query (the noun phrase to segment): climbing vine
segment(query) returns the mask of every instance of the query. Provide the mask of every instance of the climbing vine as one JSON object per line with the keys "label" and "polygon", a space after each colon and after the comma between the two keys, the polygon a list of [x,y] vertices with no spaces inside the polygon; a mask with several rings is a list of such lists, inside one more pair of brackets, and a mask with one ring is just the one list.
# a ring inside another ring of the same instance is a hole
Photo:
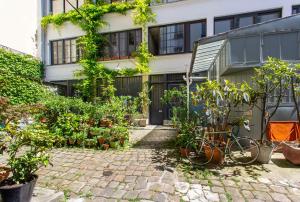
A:
{"label": "climbing vine", "polygon": [[[79,86],[83,96],[87,97],[89,101],[95,101],[97,95],[98,79],[102,79],[102,84],[101,89],[103,93],[102,98],[108,98],[113,96],[115,90],[113,86],[114,78],[119,75],[124,75],[131,76],[140,73],[147,73],[150,71],[149,66],[149,62],[152,56],[148,49],[148,45],[146,40],[147,32],[147,23],[155,21],[155,16],[150,7],[151,0],[135,0],[132,2],[117,2],[109,4],[102,1],[97,1],[94,3],[91,1],[85,1],[84,5],[79,8],[80,9],[70,11],[66,13],[46,16],[42,20],[41,24],[45,29],[50,23],[57,27],[61,26],[66,22],[70,22],[80,27],[86,34],[78,39],[78,43],[82,51],[82,55],[80,63],[83,68],[74,75],[83,77],[83,79]],[[103,48],[106,42],[104,37],[99,33],[101,28],[102,28],[108,24],[103,19],[103,15],[110,13],[119,13],[125,15],[127,11],[133,9],[133,23],[142,27],[142,31],[144,36],[142,42],[138,48],[135,55],[136,61],[136,68],[124,68],[120,70],[113,70],[106,68],[104,64],[98,62],[98,58],[103,52]]]}

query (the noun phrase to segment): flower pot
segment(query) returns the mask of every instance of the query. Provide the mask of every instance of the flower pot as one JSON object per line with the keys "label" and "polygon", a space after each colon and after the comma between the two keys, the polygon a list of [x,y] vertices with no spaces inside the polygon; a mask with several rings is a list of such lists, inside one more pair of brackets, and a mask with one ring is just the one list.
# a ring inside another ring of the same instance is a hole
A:
{"label": "flower pot", "polygon": [[5,184],[2,186],[0,186],[0,191],[2,198],[3,202],[30,202],[35,185],[38,177],[35,175],[31,181],[24,184],[5,185]]}
{"label": "flower pot", "polygon": [[46,117],[42,117],[40,120],[41,123],[47,123],[47,118]]}
{"label": "flower pot", "polygon": [[225,160],[225,156],[224,153],[221,148],[214,148],[212,151],[210,147],[204,147],[204,151],[207,159],[210,159],[212,154],[212,158],[211,163],[215,164],[219,164],[219,165],[223,164]]}
{"label": "flower pot", "polygon": [[121,146],[124,146],[125,142],[125,138],[121,138],[120,141],[119,141]]}
{"label": "flower pot", "polygon": [[117,141],[112,141],[114,142],[110,142],[110,147],[113,148],[118,148],[119,144],[119,142]]}
{"label": "flower pot", "polygon": [[285,143],[281,144],[283,145],[283,154],[288,161],[295,165],[300,165],[300,144],[291,142],[292,143]]}
{"label": "flower pot", "polygon": [[104,150],[108,150],[109,148],[109,144],[103,144],[102,146]]}
{"label": "flower pot", "polygon": [[6,167],[0,167],[0,182],[8,178],[8,177],[10,173],[10,168]]}
{"label": "flower pot", "polygon": [[74,145],[75,141],[74,139],[70,138],[68,140],[69,145]]}
{"label": "flower pot", "polygon": [[[257,162],[264,164],[268,164],[270,162],[272,154],[273,154],[273,148],[272,146],[264,145],[260,145],[259,152],[257,160]],[[257,154],[256,152],[257,152],[256,150],[252,150],[251,153],[251,157],[255,158]]]}
{"label": "flower pot", "polygon": [[190,151],[188,150],[190,149],[184,148],[180,148],[180,156],[184,158],[188,158],[187,157]]}
{"label": "flower pot", "polygon": [[105,142],[106,141],[104,137],[99,137],[97,140],[100,145],[103,145]]}
{"label": "flower pot", "polygon": [[108,128],[112,127],[112,121],[108,119],[101,119],[100,122],[100,127],[110,127]]}

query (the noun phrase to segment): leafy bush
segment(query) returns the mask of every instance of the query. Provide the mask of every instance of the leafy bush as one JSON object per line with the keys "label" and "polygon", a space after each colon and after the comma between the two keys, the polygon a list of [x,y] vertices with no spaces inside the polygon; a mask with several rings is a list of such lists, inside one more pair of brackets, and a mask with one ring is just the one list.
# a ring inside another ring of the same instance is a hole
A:
{"label": "leafy bush", "polygon": [[13,184],[24,183],[32,180],[34,176],[34,173],[38,170],[40,166],[47,166],[49,163],[49,156],[47,153],[48,149],[52,147],[54,142],[58,140],[56,136],[52,135],[44,126],[40,125],[30,125],[24,128],[20,128],[19,124],[27,118],[34,114],[39,112],[43,108],[39,105],[32,105],[12,106],[6,98],[0,97],[0,116],[3,121],[4,119],[4,128],[0,131],[2,135],[2,144],[7,148],[6,152],[8,153],[8,164],[11,168],[12,176],[9,180],[3,183],[9,184]]}
{"label": "leafy bush", "polygon": [[40,61],[30,56],[13,53],[0,48],[0,96],[4,96],[9,98],[11,104],[20,104],[35,103],[39,101],[41,97],[43,97],[47,93],[47,89],[41,84],[41,80],[43,73],[43,67]]}

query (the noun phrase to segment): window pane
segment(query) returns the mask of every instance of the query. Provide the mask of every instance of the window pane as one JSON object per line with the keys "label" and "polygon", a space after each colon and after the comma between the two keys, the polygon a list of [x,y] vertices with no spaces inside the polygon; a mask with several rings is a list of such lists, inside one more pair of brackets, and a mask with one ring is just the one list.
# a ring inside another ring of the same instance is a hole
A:
{"label": "window pane", "polygon": [[190,44],[189,51],[191,51],[193,47],[194,42],[200,39],[201,38],[206,36],[206,27],[205,23],[193,23],[195,24],[190,24]]}
{"label": "window pane", "polygon": [[275,19],[280,18],[280,13],[278,12],[273,12],[275,13],[270,13],[262,14],[258,15],[257,20],[258,24],[259,23]]}
{"label": "window pane", "polygon": [[58,60],[57,53],[57,42],[52,42],[52,64],[57,64],[58,63],[57,60]]}
{"label": "window pane", "polygon": [[215,21],[215,34],[217,34],[229,31],[232,29],[233,20],[231,19],[227,19],[225,20],[219,20]]}
{"label": "window pane", "polygon": [[64,1],[62,0],[52,0],[52,10],[53,14],[57,14],[65,12],[64,11],[64,9],[63,11],[64,7],[63,5]]}
{"label": "window pane", "polygon": [[265,61],[268,58],[266,57],[271,57],[280,58],[280,39],[279,35],[265,35],[263,38],[263,56]]}
{"label": "window pane", "polygon": [[58,64],[63,64],[63,41],[59,41],[57,43],[58,49],[57,49],[58,51],[57,56],[58,54],[57,58],[58,56]]}
{"label": "window pane", "polygon": [[111,41],[112,56],[113,57],[119,57],[119,37],[118,33],[115,33],[111,34],[111,39],[110,43]]}
{"label": "window pane", "polygon": [[156,28],[150,28],[149,31],[149,48],[150,52],[154,55],[158,55],[159,54],[160,46],[160,28],[158,27],[154,27]]}
{"label": "window pane", "polygon": [[70,53],[71,41],[69,40],[65,40],[64,49],[65,52],[64,53],[65,58],[64,62],[66,63],[70,63],[71,59],[71,51]]}
{"label": "window pane", "polygon": [[128,44],[129,56],[133,55],[132,54],[136,49],[136,41],[135,37],[136,37],[135,35],[136,31],[132,31],[128,32]]}
{"label": "window pane", "polygon": [[254,16],[246,16],[244,17],[239,17],[238,20],[238,27],[243,27],[248,26],[254,24],[253,17]]}
{"label": "window pane", "polygon": [[259,63],[260,61],[260,37],[258,36],[251,36],[253,37],[249,37],[245,38],[245,47],[246,59],[246,63]]}
{"label": "window pane", "polygon": [[104,37],[104,45],[105,43],[104,48],[102,54],[103,54],[103,58],[109,58],[111,57],[110,52],[111,45],[110,42],[110,35],[108,34],[106,34],[102,37]]}
{"label": "window pane", "polygon": [[245,44],[244,42],[244,38],[240,38],[236,39],[232,39],[230,42],[231,52],[231,58],[232,64],[239,63],[243,63],[245,62],[244,55],[244,48]]}
{"label": "window pane", "polygon": [[128,42],[127,37],[127,32],[121,32],[120,34],[119,32],[120,42],[120,56],[128,56],[127,43]]}
{"label": "window pane", "polygon": [[288,60],[299,60],[299,49],[298,34],[296,33],[284,33],[286,34],[281,34],[281,59]]}
{"label": "window pane", "polygon": [[[173,53],[179,53],[184,51],[184,33],[183,35],[184,25],[182,24],[178,25],[173,25],[165,27],[165,29],[163,29],[163,37],[161,38],[162,44],[165,44],[163,48],[163,50],[167,52],[168,54]],[[166,46],[166,50],[165,48]]]}
{"label": "window pane", "polygon": [[77,60],[77,52],[76,39],[72,39],[74,40],[71,40],[71,62],[76,62]]}

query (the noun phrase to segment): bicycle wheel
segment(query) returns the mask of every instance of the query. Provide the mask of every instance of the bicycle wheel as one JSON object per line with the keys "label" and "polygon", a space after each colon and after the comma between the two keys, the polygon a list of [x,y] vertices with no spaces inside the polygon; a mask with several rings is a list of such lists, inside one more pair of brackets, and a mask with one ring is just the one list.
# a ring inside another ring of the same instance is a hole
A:
{"label": "bicycle wheel", "polygon": [[188,151],[187,156],[188,159],[192,165],[201,166],[202,166],[209,163],[211,160],[213,156],[213,150],[209,142],[203,139],[196,139],[198,140],[193,140],[188,143],[186,147],[187,151]]}
{"label": "bicycle wheel", "polygon": [[259,153],[259,146],[257,142],[253,139],[248,137],[240,137],[242,138],[238,138],[230,144],[229,149],[229,156],[232,161],[245,165],[253,163],[257,158]]}

